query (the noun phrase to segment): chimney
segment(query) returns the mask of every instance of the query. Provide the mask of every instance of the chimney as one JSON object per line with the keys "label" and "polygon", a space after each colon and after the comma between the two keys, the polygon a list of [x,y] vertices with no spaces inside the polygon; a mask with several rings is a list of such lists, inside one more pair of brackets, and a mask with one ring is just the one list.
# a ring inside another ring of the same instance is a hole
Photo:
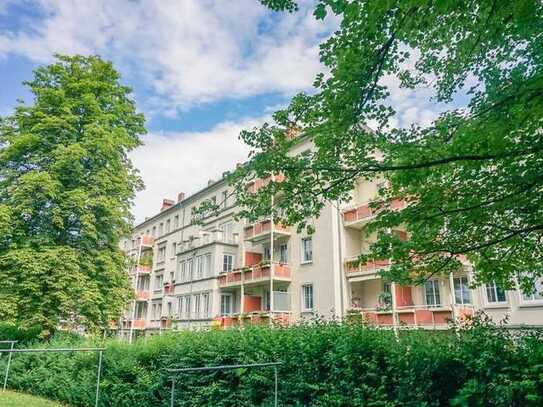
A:
{"label": "chimney", "polygon": [[177,198],[177,202],[180,202],[185,199],[185,194],[184,192],[180,192],[179,194],[178,192]]}
{"label": "chimney", "polygon": [[176,203],[173,200],[164,198],[162,204],[161,211],[163,211],[173,206]]}

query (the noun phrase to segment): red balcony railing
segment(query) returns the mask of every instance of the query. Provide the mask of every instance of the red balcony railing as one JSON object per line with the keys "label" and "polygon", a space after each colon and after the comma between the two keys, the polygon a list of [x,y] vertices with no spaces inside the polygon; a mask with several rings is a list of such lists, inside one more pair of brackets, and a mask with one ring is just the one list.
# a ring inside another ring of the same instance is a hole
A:
{"label": "red balcony railing", "polygon": [[[240,285],[242,281],[246,283],[264,280],[269,280],[270,276],[271,265],[269,264],[259,264],[246,268],[234,270],[225,274],[220,275],[218,280],[220,286],[233,285]],[[274,271],[273,278],[279,278],[277,279],[287,280],[291,278],[291,269],[287,264],[279,263],[274,263]]]}
{"label": "red balcony railing", "polygon": [[136,300],[141,301],[147,300],[150,298],[150,294],[149,290],[137,290],[135,295],[136,299]]}
{"label": "red balcony railing", "polygon": [[386,267],[390,266],[390,259],[384,259],[382,260],[377,260],[371,261],[361,264],[356,264],[356,261],[352,260],[347,260],[345,263],[345,267],[346,273],[373,273],[380,269],[386,268]]}
{"label": "red balcony railing", "polygon": [[132,321],[132,327],[135,329],[144,329],[145,327],[145,319],[136,319]]}
{"label": "red balcony railing", "polygon": [[393,210],[399,210],[405,207],[406,203],[405,201],[400,199],[394,198],[387,203],[389,204],[384,203],[376,207],[374,203],[368,202],[354,208],[347,209],[343,211],[343,218],[346,223],[351,223],[361,221],[368,220],[375,216],[380,212],[387,207]]}
{"label": "red balcony railing", "polygon": [[[247,184],[247,188],[248,192],[253,193],[255,193],[260,189],[264,187],[270,183],[272,179],[271,175],[270,177],[256,179],[256,180],[252,181]],[[284,181],[285,177],[284,175],[280,174],[281,175],[276,175],[274,178],[274,182],[275,182],[279,183]]]}
{"label": "red balcony railing", "polygon": [[152,236],[148,235],[144,235],[140,237],[140,244],[143,246],[151,247],[154,243],[154,239]]}
{"label": "red balcony railing", "polygon": [[[251,225],[244,228],[244,233],[245,239],[251,239],[259,236],[260,235],[266,234],[271,232],[271,220],[264,220],[262,221]],[[289,228],[286,226],[276,223],[274,226],[274,231],[281,233],[290,233]]]}
{"label": "red balcony railing", "polygon": [[151,272],[151,268],[150,266],[142,265],[137,265],[136,268],[136,273],[141,274],[148,274]]}

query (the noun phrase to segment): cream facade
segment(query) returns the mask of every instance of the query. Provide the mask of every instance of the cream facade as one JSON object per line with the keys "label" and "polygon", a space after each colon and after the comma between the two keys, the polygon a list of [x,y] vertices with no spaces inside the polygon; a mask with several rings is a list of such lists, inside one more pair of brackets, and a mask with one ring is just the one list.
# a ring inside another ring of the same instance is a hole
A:
{"label": "cream facade", "polygon": [[[390,265],[386,260],[356,266],[352,260],[367,250],[375,236],[365,236],[364,227],[375,215],[368,204],[377,197],[379,182],[360,181],[353,190],[351,202],[344,204],[328,204],[317,219],[310,221],[316,232],[311,235],[297,233],[295,229],[275,224],[268,218],[251,225],[235,219],[236,208],[232,191],[223,178],[189,197],[179,194],[177,201],[164,200],[161,211],[135,227],[132,236],[122,241],[122,248],[132,260],[129,273],[136,295],[119,324],[119,336],[129,339],[139,335],[160,333],[164,330],[192,329],[262,323],[290,324],[304,319],[356,317],[378,325],[396,327],[447,328],[449,321],[464,317],[481,308],[497,321],[507,316],[509,325],[543,326],[543,287],[539,283],[533,295],[527,296],[518,291],[504,291],[492,284],[470,290],[471,272],[469,263],[452,275],[429,280],[425,285],[414,287],[386,283],[379,277],[379,270]],[[215,201],[222,207],[218,215],[204,219],[203,224],[192,225],[192,209],[207,200]],[[303,141],[293,150],[293,154],[312,147]],[[256,190],[269,180],[258,180],[247,187]],[[398,200],[390,203],[393,209],[401,210],[404,203]],[[401,229],[391,232],[407,237]]]}

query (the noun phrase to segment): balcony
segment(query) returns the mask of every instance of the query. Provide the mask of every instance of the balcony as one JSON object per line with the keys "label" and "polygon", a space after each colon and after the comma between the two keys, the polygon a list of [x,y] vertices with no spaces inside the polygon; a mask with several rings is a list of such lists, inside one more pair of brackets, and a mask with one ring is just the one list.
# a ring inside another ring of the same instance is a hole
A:
{"label": "balcony", "polygon": [[267,325],[271,324],[281,326],[286,326],[290,324],[292,317],[290,313],[286,312],[275,312],[271,313],[266,311],[256,312],[246,314],[239,314],[216,317],[213,322],[213,326],[223,329],[251,325]]}
{"label": "balcony", "polygon": [[348,227],[358,229],[362,229],[368,222],[372,220],[382,211],[387,207],[392,210],[401,210],[406,206],[406,202],[403,200],[394,198],[387,203],[383,203],[376,207],[375,205],[375,201],[371,201],[352,207],[347,208],[342,211],[345,228]]}
{"label": "balcony", "polygon": [[150,291],[147,289],[137,289],[135,295],[136,301],[147,301],[150,297]]}
{"label": "balcony", "polygon": [[[219,287],[236,286],[243,284],[252,284],[270,280],[271,266],[268,262],[268,264],[260,264],[249,267],[234,270],[230,272],[219,275]],[[291,269],[287,264],[279,263],[274,263],[273,279],[280,281],[291,281]]]}
{"label": "balcony", "polygon": [[163,317],[160,321],[160,328],[163,329],[171,329],[172,327],[172,319],[168,317]]}
{"label": "balcony", "polygon": [[144,319],[134,319],[132,322],[132,328],[135,329],[145,329],[146,325],[146,320]]}
{"label": "balcony", "polygon": [[[262,188],[266,186],[272,181],[272,177],[270,175],[269,177],[257,179],[248,183],[247,184],[247,191],[250,193],[255,193]],[[285,176],[281,174],[277,175],[275,175],[274,180],[274,182],[279,183],[284,181],[285,180]]]}
{"label": "balcony", "polygon": [[144,235],[140,237],[138,237],[140,246],[145,247],[150,247],[152,248],[154,244],[154,239],[152,236],[148,235]]}
{"label": "balcony", "polygon": [[136,265],[135,272],[137,274],[150,274],[151,270],[151,267],[147,265]]}
{"label": "balcony", "polygon": [[174,288],[174,283],[173,281],[171,282],[165,282],[164,285],[164,295],[172,295],[174,292],[175,286]]}
{"label": "balcony", "polygon": [[208,245],[216,243],[224,244],[229,245],[238,245],[239,241],[239,234],[235,233],[230,236],[225,236],[222,231],[212,231],[210,232],[205,232],[198,236],[194,236],[190,239],[181,242],[178,246],[177,254],[179,254],[202,247]]}
{"label": "balcony", "polygon": [[354,257],[348,258],[344,261],[346,275],[348,278],[360,276],[371,276],[377,274],[381,270],[389,267],[391,263],[389,259],[377,260],[357,264],[357,260],[358,256]]}
{"label": "balcony", "polygon": [[[254,243],[262,241],[270,238],[272,229],[270,220],[264,220],[249,226],[244,227],[244,240],[250,241]],[[273,230],[274,235],[281,237],[283,236],[286,237],[290,236],[290,231],[289,227],[279,224],[275,224]]]}

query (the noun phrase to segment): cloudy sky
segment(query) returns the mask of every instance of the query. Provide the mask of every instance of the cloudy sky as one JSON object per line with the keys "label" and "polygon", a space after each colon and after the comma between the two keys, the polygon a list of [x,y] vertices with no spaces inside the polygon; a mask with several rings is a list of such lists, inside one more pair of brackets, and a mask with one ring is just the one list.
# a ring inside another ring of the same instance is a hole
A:
{"label": "cloudy sky", "polygon": [[[9,114],[19,98],[31,102],[30,95],[20,82],[30,78],[35,67],[52,62],[53,54],[98,54],[113,61],[126,83],[133,88],[138,108],[146,115],[149,134],[144,138],[145,145],[131,154],[146,184],[146,190],[138,194],[134,208],[135,220],[140,221],[156,212],[163,197],[173,198],[181,191],[193,193],[246,157],[247,150],[238,139],[239,130],[264,122],[274,110],[287,103],[292,95],[302,90],[310,91],[315,75],[322,70],[318,57],[318,44],[329,35],[338,24],[333,18],[317,22],[312,15],[312,0],[302,0],[300,11],[294,14],[272,13],[253,0],[0,0],[0,115]],[[391,97],[399,111],[398,124],[431,121],[435,116],[436,107],[421,102],[424,96],[396,89]]]}

